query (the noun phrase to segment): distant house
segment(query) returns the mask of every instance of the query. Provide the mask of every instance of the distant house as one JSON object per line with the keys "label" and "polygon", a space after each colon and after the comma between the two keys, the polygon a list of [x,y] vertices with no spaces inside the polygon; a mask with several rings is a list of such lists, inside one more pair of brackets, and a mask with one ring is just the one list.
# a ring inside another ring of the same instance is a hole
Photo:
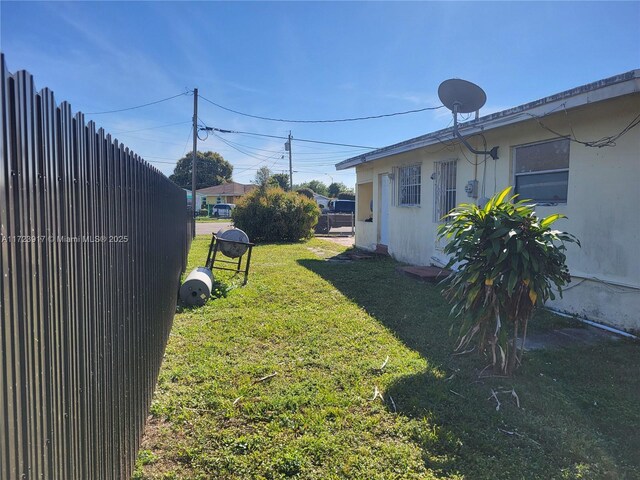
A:
{"label": "distant house", "polygon": [[523,198],[534,199],[540,216],[558,212],[569,217],[556,223],[556,228],[574,233],[580,240],[583,248],[569,245],[567,262],[573,278],[562,298],[551,302],[550,307],[630,331],[640,332],[640,218],[637,205],[640,186],[640,69],[626,73],[582,86],[523,105],[460,124],[460,132],[479,150],[484,150],[483,136],[488,148],[499,146],[498,159],[472,154],[454,137],[452,127],[437,131],[345,160],[336,165],[337,170],[356,168],[356,246],[369,250],[382,249],[401,261],[421,265],[441,265],[448,260],[436,238],[437,228],[445,214],[460,203],[479,203],[509,185]]}
{"label": "distant house", "polygon": [[207,206],[210,211],[214,204],[225,203],[235,204],[243,195],[258,187],[251,184],[247,185],[235,182],[230,182],[219,185],[197,190],[197,194],[206,197]]}
{"label": "distant house", "polygon": [[[196,200],[197,200],[196,204],[198,208],[199,209],[203,202],[205,198],[205,196],[200,193],[198,192],[200,191],[196,191]],[[187,205],[191,207],[192,199],[192,195],[191,190],[186,189],[182,189],[186,191],[187,201]]]}

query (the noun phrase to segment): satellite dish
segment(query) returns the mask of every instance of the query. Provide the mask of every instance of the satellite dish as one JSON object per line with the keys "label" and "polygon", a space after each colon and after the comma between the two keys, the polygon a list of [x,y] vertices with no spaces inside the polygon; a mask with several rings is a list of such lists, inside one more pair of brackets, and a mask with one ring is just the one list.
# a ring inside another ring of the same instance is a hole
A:
{"label": "satellite dish", "polygon": [[486,103],[486,95],[482,88],[471,82],[460,79],[448,79],[441,83],[438,89],[438,95],[443,104],[450,110],[459,113],[469,113],[477,111]]}
{"label": "satellite dish", "polygon": [[460,79],[449,79],[442,82],[438,89],[438,96],[444,105],[453,112],[454,121],[453,130],[454,134],[467,148],[471,152],[475,154],[490,155],[494,160],[498,159],[498,146],[494,147],[489,151],[481,151],[473,148],[458,130],[457,113],[469,113],[477,111],[486,103],[486,95],[483,89],[471,82]]}

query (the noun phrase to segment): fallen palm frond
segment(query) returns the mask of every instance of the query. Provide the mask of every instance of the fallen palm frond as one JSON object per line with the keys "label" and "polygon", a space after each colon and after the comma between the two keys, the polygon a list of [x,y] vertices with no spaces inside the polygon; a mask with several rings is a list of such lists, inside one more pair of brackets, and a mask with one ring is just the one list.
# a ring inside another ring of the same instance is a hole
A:
{"label": "fallen palm frond", "polygon": [[378,397],[379,398],[384,402],[384,399],[382,395],[377,386],[375,386],[374,390],[374,394],[372,399],[371,400],[371,401],[375,401]]}
{"label": "fallen palm frond", "polygon": [[455,391],[450,389],[449,391],[454,394],[462,398],[466,399],[467,398],[463,395]]}
{"label": "fallen palm frond", "polygon": [[516,436],[527,440],[539,446],[541,446],[542,445],[538,442],[526,436],[515,431],[511,431],[499,428],[496,429],[499,431],[507,435]]}
{"label": "fallen palm frond", "polygon": [[258,379],[253,382],[254,385],[258,383],[260,383],[272,378],[278,375],[278,372],[274,372],[274,373],[267,375]]}
{"label": "fallen palm frond", "polygon": [[397,411],[396,405],[392,397],[389,394],[389,397],[388,397],[393,407],[393,410],[395,414]]}
{"label": "fallen palm frond", "polygon": [[390,357],[387,354],[386,358],[382,364],[379,369],[381,371],[385,368],[388,362]]}
{"label": "fallen palm frond", "polygon": [[495,399],[496,403],[496,411],[499,411],[501,404],[501,403],[498,398],[497,394],[492,388],[491,391],[491,396],[486,399],[489,400],[492,398]]}
{"label": "fallen palm frond", "polygon": [[486,400],[495,399],[496,403],[497,403],[496,408],[497,412],[502,404],[499,400],[498,397],[499,394],[510,394],[511,397],[515,398],[516,407],[520,408],[520,402],[519,397],[516,392],[514,388],[510,390],[497,390],[491,389],[491,395]]}

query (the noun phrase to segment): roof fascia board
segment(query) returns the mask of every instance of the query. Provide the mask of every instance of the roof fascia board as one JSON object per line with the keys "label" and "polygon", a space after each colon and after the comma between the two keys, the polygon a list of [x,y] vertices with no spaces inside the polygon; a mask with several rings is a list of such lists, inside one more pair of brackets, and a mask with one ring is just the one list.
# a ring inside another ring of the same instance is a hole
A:
{"label": "roof fascia board", "polygon": [[[620,80],[614,82],[615,77],[574,89],[533,102],[482,117],[478,119],[459,124],[459,132],[465,136],[484,132],[509,125],[546,116],[550,114],[634,93],[640,92],[640,70],[635,70],[619,76]],[[391,156],[404,153],[446,141],[457,140],[453,133],[453,128],[451,127],[374,151],[366,154],[351,158],[336,164],[336,170],[343,170]]]}

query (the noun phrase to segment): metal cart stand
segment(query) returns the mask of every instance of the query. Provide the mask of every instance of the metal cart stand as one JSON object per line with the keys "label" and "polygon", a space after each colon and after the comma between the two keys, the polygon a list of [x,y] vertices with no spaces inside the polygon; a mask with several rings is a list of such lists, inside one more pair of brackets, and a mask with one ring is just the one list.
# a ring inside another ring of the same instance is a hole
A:
{"label": "metal cart stand", "polygon": [[[206,268],[212,270],[216,269],[236,272],[237,275],[243,271],[244,277],[243,286],[247,284],[250,266],[253,243],[248,242],[248,238],[242,231],[242,233],[247,241],[224,238],[228,232],[233,230],[222,231],[219,236],[212,234],[212,237],[206,263]],[[218,252],[227,257],[233,260],[219,259]],[[243,257],[246,252],[247,256],[243,270]],[[216,263],[225,265],[216,266]],[[231,264],[235,267],[230,267]]]}

